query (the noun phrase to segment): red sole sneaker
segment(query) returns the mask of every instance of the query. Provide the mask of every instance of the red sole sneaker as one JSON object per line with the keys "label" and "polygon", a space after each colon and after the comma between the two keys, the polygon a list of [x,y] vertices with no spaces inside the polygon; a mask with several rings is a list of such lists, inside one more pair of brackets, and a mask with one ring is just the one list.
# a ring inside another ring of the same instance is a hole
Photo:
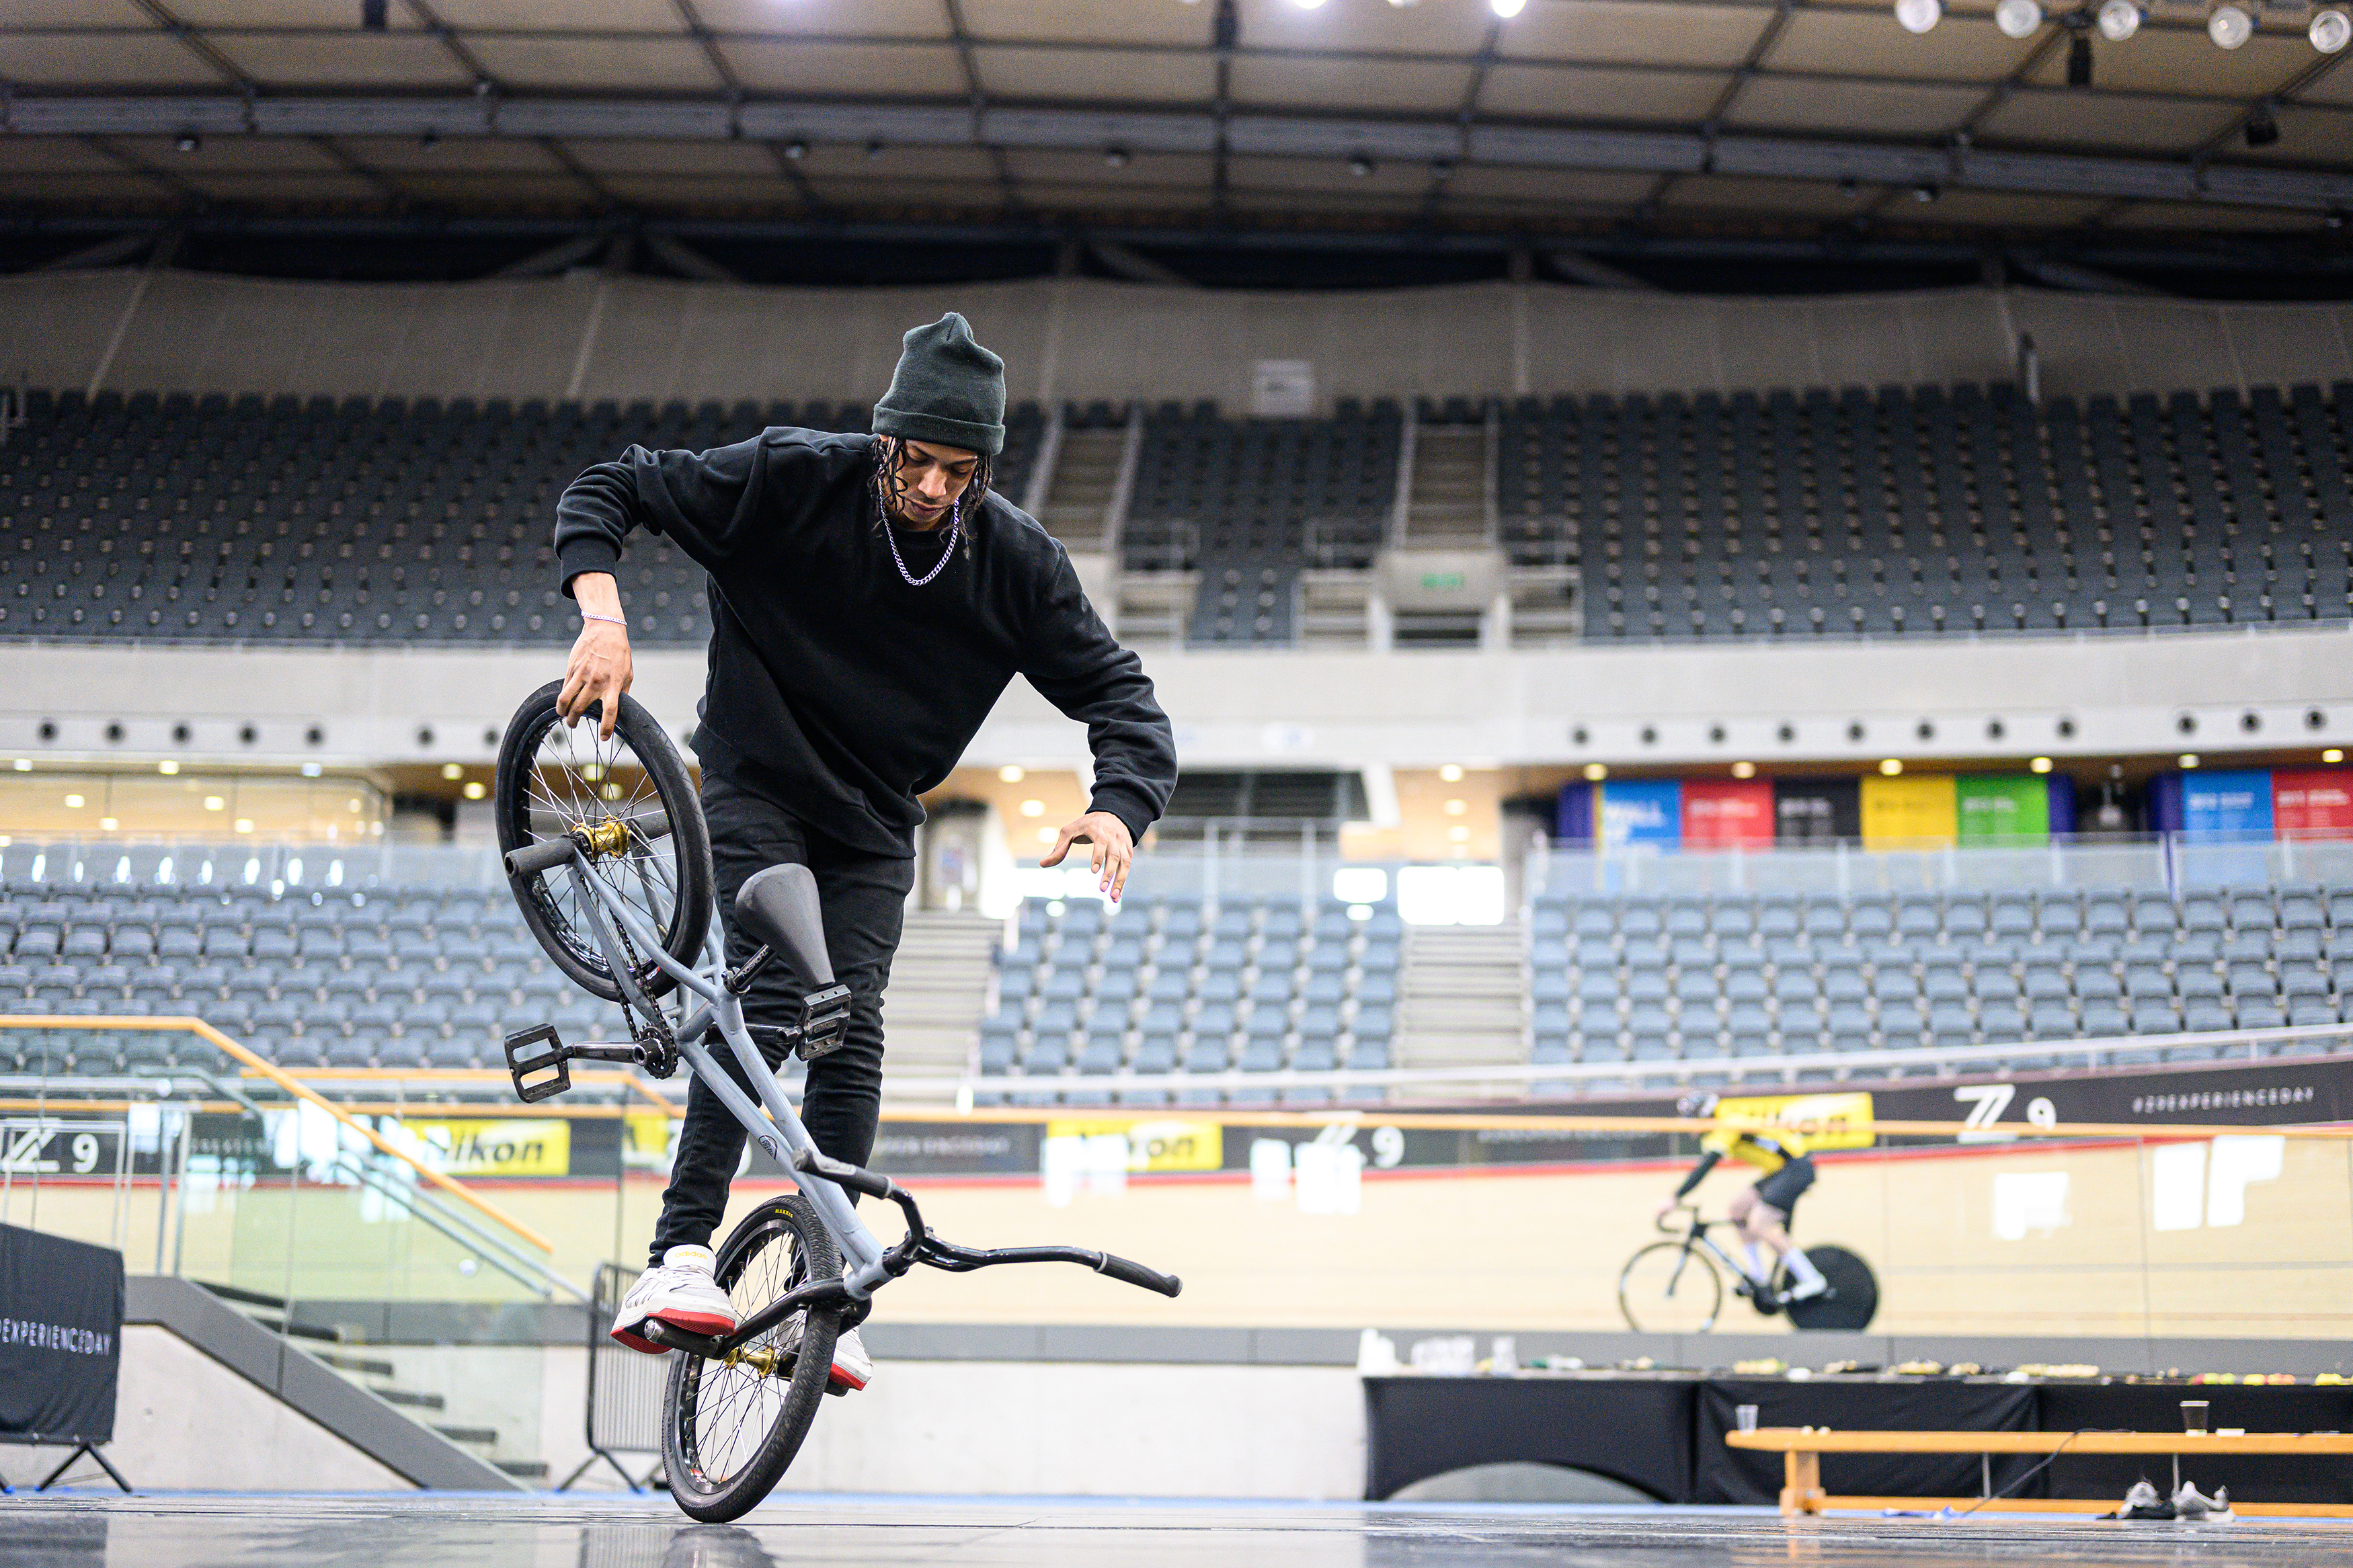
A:
{"label": "red sole sneaker", "polygon": [[[689,1312],[670,1312],[654,1315],[655,1320],[686,1332],[707,1336],[719,1336],[733,1331],[736,1323],[715,1315]],[[667,1354],[667,1348],[652,1343],[630,1329],[617,1327],[608,1334],[611,1339],[633,1350],[655,1355]]]}
{"label": "red sole sneaker", "polygon": [[849,1391],[860,1391],[867,1385],[866,1381],[855,1378],[838,1363],[829,1369],[829,1382],[838,1388]]}

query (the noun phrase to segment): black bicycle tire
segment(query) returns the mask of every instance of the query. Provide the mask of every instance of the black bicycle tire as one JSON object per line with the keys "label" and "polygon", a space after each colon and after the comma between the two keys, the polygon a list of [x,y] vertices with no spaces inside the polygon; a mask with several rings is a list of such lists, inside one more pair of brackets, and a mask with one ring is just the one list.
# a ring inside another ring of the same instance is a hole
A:
{"label": "black bicycle tire", "polygon": [[[650,775],[660,808],[666,813],[679,870],[678,897],[662,946],[677,963],[691,967],[700,962],[712,912],[715,880],[706,823],[691,777],[667,733],[642,705],[624,694],[616,728]],[[510,721],[502,738],[492,795],[501,856],[537,840],[528,828],[529,803],[522,779],[547,729],[563,722],[555,708],[562,682],[551,682],[528,696]],[[569,873],[551,871],[507,878],[527,928],[561,973],[592,994],[617,1005],[624,999],[622,990],[602,965],[589,966],[556,930],[558,917],[545,892],[544,877]],[[676,984],[669,975],[649,966],[640,981],[649,998],[665,995]],[[599,701],[578,722],[593,725],[602,716]],[[594,951],[593,938],[584,936],[584,945]]]}
{"label": "black bicycle tire", "polygon": [[1639,1332],[1669,1331],[1642,1325],[1637,1319],[1629,1298],[1628,1282],[1645,1257],[1661,1251],[1682,1252],[1689,1250],[1693,1263],[1704,1270],[1714,1286],[1714,1301],[1700,1331],[1712,1331],[1723,1309],[1725,1284],[1719,1266],[1701,1248],[1678,1240],[1659,1240],[1639,1247],[1621,1268],[1618,1285],[1618,1296],[1621,1315],[1632,1331]]}
{"label": "black bicycle tire", "polygon": [[[839,1310],[811,1308],[804,1312],[801,1343],[786,1398],[774,1423],[752,1459],[733,1476],[714,1486],[702,1487],[693,1440],[693,1422],[707,1362],[675,1352],[664,1402],[662,1453],[669,1487],[681,1510],[702,1523],[724,1523],[739,1518],[767,1497],[798,1452],[828,1387],[839,1325]],[[807,1264],[806,1278],[825,1278],[840,1272],[835,1242],[805,1197],[796,1194],[773,1198],[760,1205],[736,1226],[715,1254],[714,1275],[723,1289],[732,1286],[764,1242],[788,1228],[797,1236]]]}
{"label": "black bicycle tire", "polygon": [[[1831,1244],[1816,1244],[1804,1247],[1807,1257],[1834,1286],[1834,1295],[1789,1303],[1786,1309],[1794,1329],[1818,1331],[1862,1331],[1868,1329],[1879,1304],[1879,1288],[1875,1272],[1862,1256],[1846,1247]],[[1776,1271],[1776,1289],[1786,1290],[1788,1284],[1785,1264]]]}

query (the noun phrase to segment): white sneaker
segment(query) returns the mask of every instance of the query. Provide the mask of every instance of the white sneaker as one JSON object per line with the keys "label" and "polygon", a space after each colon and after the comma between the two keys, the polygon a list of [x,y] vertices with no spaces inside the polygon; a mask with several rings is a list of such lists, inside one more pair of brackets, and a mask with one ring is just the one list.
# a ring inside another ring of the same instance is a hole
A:
{"label": "white sneaker", "polygon": [[629,1348],[652,1354],[665,1354],[664,1347],[652,1343],[635,1331],[650,1318],[694,1335],[719,1336],[733,1331],[740,1319],[728,1295],[715,1284],[713,1254],[708,1247],[679,1246],[667,1249],[662,1265],[645,1272],[625,1298],[610,1331],[610,1338]]}
{"label": "white sneaker", "polygon": [[1818,1277],[1812,1279],[1795,1283],[1784,1293],[1782,1299],[1785,1303],[1804,1301],[1824,1294],[1829,1290],[1830,1287],[1826,1278]]}
{"label": "white sneaker", "polygon": [[[841,1394],[864,1389],[873,1377],[873,1362],[864,1348],[857,1327],[841,1331],[836,1339],[828,1393]],[[806,1318],[796,1316],[786,1328],[779,1347],[787,1353],[797,1352]]]}

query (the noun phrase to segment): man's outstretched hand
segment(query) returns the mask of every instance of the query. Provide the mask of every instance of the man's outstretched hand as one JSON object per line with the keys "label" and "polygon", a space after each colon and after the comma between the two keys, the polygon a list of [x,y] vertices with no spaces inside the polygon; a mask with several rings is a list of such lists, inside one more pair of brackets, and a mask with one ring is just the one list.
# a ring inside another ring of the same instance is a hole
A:
{"label": "man's outstretched hand", "polygon": [[1062,827],[1052,848],[1039,863],[1042,868],[1060,865],[1076,840],[1086,839],[1092,843],[1091,865],[1099,880],[1099,887],[1115,901],[1120,898],[1135,853],[1129,828],[1116,815],[1094,810],[1082,816]]}
{"label": "man's outstretched hand", "polygon": [[[577,721],[592,704],[601,702],[599,739],[610,739],[618,720],[620,697],[629,689],[633,677],[631,648],[626,626],[612,621],[586,619],[571,651],[558,700],[558,711],[567,723]],[[585,573],[574,579],[574,589],[582,610],[616,616],[622,614],[617,584],[610,574]]]}

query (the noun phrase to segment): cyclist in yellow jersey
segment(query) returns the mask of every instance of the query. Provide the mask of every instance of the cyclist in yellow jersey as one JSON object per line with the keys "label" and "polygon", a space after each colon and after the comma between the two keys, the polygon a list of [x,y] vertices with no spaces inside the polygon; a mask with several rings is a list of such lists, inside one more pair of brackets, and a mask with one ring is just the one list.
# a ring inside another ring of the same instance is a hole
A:
{"label": "cyclist in yellow jersey", "polygon": [[[1828,1291],[1828,1282],[1791,1239],[1787,1228],[1796,1200],[1812,1184],[1817,1173],[1803,1136],[1758,1118],[1724,1118],[1702,1139],[1702,1158],[1673,1194],[1658,1206],[1661,1220],[1681,1205],[1715,1166],[1726,1157],[1766,1173],[1758,1181],[1735,1196],[1727,1211],[1744,1238],[1746,1272],[1760,1291],[1769,1286],[1772,1268],[1762,1249],[1767,1248],[1786,1265],[1793,1283],[1781,1298],[1784,1302],[1808,1300]],[[1687,1097],[1677,1108],[1685,1118],[1708,1117],[1715,1110],[1715,1096]]]}

